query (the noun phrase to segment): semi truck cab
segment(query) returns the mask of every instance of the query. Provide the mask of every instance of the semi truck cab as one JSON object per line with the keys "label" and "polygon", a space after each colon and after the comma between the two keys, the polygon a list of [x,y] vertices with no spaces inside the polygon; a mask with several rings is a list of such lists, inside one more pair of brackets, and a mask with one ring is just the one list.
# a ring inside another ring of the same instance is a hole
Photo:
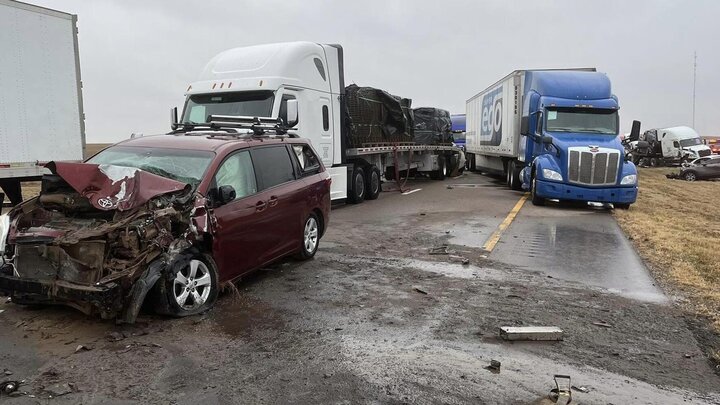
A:
{"label": "semi truck cab", "polygon": [[611,93],[611,86],[607,75],[590,70],[527,71],[525,75],[525,96],[523,102],[520,134],[526,139],[519,140],[519,158],[525,161],[520,173],[523,188],[530,191],[533,204],[543,205],[545,199],[574,200],[612,203],[618,208],[626,208],[637,199],[637,173],[635,165],[625,160],[625,153],[619,137],[618,99]]}
{"label": "semi truck cab", "polygon": [[231,49],[220,53],[210,60],[203,69],[198,80],[190,84],[186,92],[186,100],[180,122],[192,124],[207,124],[209,115],[242,116],[265,118],[276,117],[287,120],[287,101],[298,100],[298,120],[294,123],[294,130],[311,141],[332,178],[332,200],[345,198],[347,193],[347,169],[343,166],[344,140],[341,136],[343,121],[340,96],[344,94],[343,51],[341,46],[302,42],[292,42],[261,45]]}

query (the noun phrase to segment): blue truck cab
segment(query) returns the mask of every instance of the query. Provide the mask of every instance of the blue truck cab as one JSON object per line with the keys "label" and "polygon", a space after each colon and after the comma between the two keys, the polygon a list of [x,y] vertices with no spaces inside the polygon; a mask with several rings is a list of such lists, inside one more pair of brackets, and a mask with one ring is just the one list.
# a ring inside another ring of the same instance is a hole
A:
{"label": "blue truck cab", "polygon": [[453,144],[456,146],[464,149],[466,140],[465,138],[466,128],[466,114],[451,114],[451,130],[453,138]]}
{"label": "blue truck cab", "polygon": [[546,199],[573,200],[613,203],[616,208],[626,208],[637,199],[637,171],[634,164],[625,160],[625,152],[619,137],[618,99],[612,94],[610,80],[605,74],[593,71],[560,70],[556,71],[526,71],[525,76],[521,133],[525,139],[520,141],[519,153],[524,155],[525,164],[520,173],[523,189],[530,190],[533,204],[542,205]]}

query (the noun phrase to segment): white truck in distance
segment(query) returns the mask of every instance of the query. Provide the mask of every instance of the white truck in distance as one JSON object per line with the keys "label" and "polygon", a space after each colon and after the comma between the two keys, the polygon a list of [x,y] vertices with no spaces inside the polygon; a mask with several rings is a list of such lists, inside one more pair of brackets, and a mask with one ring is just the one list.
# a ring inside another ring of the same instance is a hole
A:
{"label": "white truck in distance", "polygon": [[204,68],[199,79],[188,87],[180,125],[206,124],[209,116],[277,117],[287,120],[288,100],[297,100],[298,119],[291,133],[310,140],[330,173],[332,180],[331,199],[357,203],[378,197],[383,179],[389,180],[395,169],[430,173],[433,178],[442,178],[453,169],[446,161],[458,166],[462,162],[460,149],[449,145],[422,145],[411,143],[395,143],[364,145],[348,147],[348,134],[350,130],[345,102],[345,86],[343,64],[343,48],[339,45],[320,44],[309,42],[289,42],[230,49],[215,56]]}
{"label": "white truck in distance", "polygon": [[6,0],[0,0],[0,48],[2,52],[0,59],[0,185],[12,204],[18,204],[22,199],[20,181],[38,180],[46,170],[43,165],[49,161],[58,160],[82,161],[85,142],[83,108],[76,22],[77,16],[32,5]]}

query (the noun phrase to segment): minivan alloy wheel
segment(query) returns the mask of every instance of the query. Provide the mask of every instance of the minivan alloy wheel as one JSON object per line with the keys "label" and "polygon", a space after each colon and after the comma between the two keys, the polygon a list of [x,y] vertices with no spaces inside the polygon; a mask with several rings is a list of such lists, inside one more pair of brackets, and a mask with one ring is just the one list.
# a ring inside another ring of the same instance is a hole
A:
{"label": "minivan alloy wheel", "polygon": [[209,268],[200,260],[194,259],[190,261],[189,265],[177,272],[173,284],[173,295],[178,305],[185,310],[192,310],[201,306],[208,300],[212,287],[212,281]]}
{"label": "minivan alloy wheel", "polygon": [[311,216],[306,222],[304,230],[304,247],[307,253],[312,253],[315,251],[318,241],[318,224],[316,219]]}

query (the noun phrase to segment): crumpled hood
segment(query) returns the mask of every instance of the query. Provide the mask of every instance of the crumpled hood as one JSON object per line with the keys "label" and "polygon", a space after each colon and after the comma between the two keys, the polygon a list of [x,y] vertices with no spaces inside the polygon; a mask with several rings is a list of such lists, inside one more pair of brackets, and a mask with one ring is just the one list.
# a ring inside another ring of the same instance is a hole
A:
{"label": "crumpled hood", "polygon": [[52,173],[59,176],[81,195],[87,198],[95,208],[106,211],[113,210],[126,211],[141,205],[153,198],[160,195],[181,191],[192,186],[187,184],[146,172],[136,168],[101,164],[60,162],[50,162],[46,166]]}

